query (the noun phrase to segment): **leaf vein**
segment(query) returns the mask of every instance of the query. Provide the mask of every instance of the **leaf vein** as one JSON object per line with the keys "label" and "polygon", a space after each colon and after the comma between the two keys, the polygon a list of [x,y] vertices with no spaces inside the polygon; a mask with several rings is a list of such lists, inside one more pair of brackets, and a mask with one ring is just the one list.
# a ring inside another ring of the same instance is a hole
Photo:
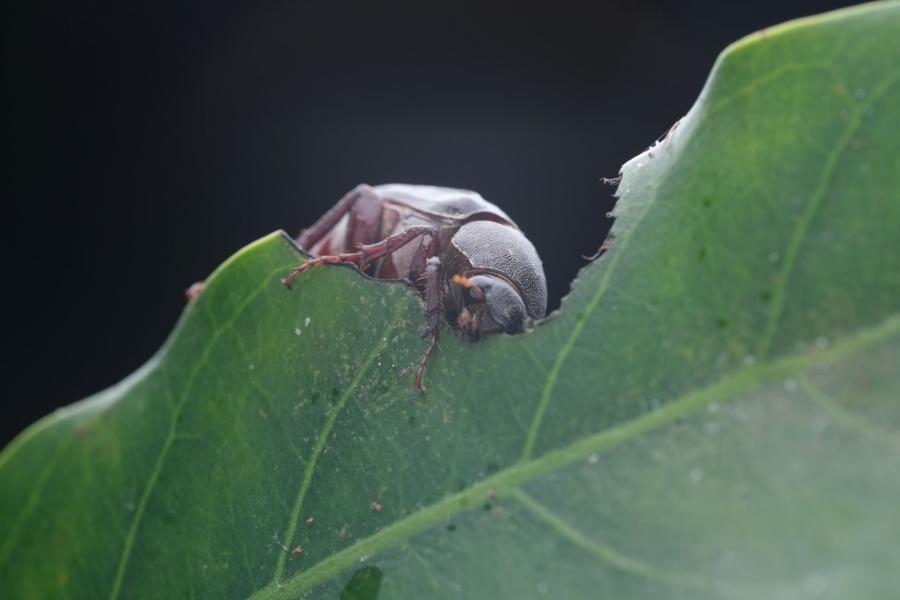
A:
{"label": "leaf vein", "polygon": [[543,420],[548,408],[561,371],[588,321],[608,289],[617,263],[633,237],[634,233],[657,200],[659,187],[653,188],[653,195],[646,203],[638,217],[626,234],[622,236],[610,253],[609,262],[597,289],[572,329],[570,334],[563,344],[551,368],[548,373],[530,426],[527,434],[520,461],[524,462],[531,458],[538,438]]}
{"label": "leaf vein", "polygon": [[516,487],[511,493],[512,497],[538,519],[546,524],[563,538],[617,569],[652,580],[703,591],[711,591],[716,588],[710,580],[689,574],[662,570],[650,564],[623,554],[611,546],[592,540],[524,491]]}
{"label": "leaf vein", "polygon": [[788,282],[802,245],[806,238],[810,226],[819,209],[835,171],[839,159],[862,123],[862,118],[867,108],[887,92],[900,78],[900,71],[896,71],[883,79],[866,101],[856,105],[849,116],[847,125],[827,156],[816,186],[807,203],[789,242],[777,276],[763,333],[758,346],[757,356],[762,358],[767,356],[771,348],[785,304]]}
{"label": "leaf vein", "polygon": [[[375,346],[370,352],[362,366],[358,369],[354,378],[329,414],[316,440],[311,456],[306,465],[302,482],[292,509],[288,525],[282,540],[289,546],[293,545],[293,540],[304,502],[319,458],[324,448],[338,415],[343,409],[376,359],[386,347],[388,340],[388,335],[383,335]],[[281,578],[285,567],[287,554],[279,553],[271,585],[276,585]],[[403,303],[396,303],[393,320],[388,324],[387,331],[394,327],[400,319],[400,313],[407,306]]]}
{"label": "leaf vein", "polygon": [[224,331],[241,316],[246,309],[271,282],[277,273],[282,272],[286,267],[281,267],[271,271],[256,288],[252,290],[236,309],[228,321],[208,338],[200,358],[193,366],[171,418],[168,432],[142,494],[123,546],[110,594],[110,600],[115,600],[120,593],[136,536],[142,522],[146,507],[158,481],[168,454],[176,438],[180,417],[192,389],[196,377],[207,363],[211,350],[217,343]]}
{"label": "leaf vein", "polygon": [[54,472],[65,449],[70,446],[67,440],[60,440],[51,457],[41,469],[37,477],[36,482],[29,495],[26,504],[20,512],[14,524],[9,528],[5,543],[0,551],[0,565],[5,565],[9,559],[15,546],[22,528],[34,512],[52,472]]}
{"label": "leaf vein", "polygon": [[799,378],[800,387],[839,424],[846,428],[862,435],[867,438],[900,449],[900,436],[896,432],[881,428],[858,416],[840,406],[839,403],[810,381],[808,377],[804,376]]}

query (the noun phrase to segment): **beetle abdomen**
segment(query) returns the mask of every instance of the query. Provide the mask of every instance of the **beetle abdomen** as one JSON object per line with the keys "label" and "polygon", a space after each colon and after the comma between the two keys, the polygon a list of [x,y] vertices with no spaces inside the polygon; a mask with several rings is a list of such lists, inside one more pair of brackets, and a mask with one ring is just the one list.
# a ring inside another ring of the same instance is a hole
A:
{"label": "beetle abdomen", "polygon": [[541,261],[534,247],[521,231],[513,227],[490,221],[471,221],[462,226],[452,238],[451,243],[466,257],[475,269],[487,269],[502,274],[520,289],[529,316],[533,319],[540,319],[546,314],[547,298],[547,290],[545,277]]}

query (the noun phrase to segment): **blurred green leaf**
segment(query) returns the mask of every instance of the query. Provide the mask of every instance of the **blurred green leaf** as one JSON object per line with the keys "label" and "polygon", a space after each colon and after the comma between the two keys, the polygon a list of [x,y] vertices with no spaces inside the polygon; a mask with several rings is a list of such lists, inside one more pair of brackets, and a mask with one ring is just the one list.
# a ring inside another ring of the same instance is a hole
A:
{"label": "blurred green leaf", "polygon": [[52,415],[27,430],[0,454],[0,596],[7,598],[581,598],[894,598],[900,583],[900,469],[900,4],[888,1],[763,30],[724,52],[696,105],[665,140],[625,165],[612,250],[583,272],[562,310],[526,336],[492,338],[468,346],[447,330],[427,375],[428,393],[420,396],[403,377],[424,348],[421,303],[403,284],[372,281],[346,268],[318,268],[305,275],[291,294],[278,281],[300,258],[291,242],[276,233],[242,250],[219,269],[156,357],[122,384]]}

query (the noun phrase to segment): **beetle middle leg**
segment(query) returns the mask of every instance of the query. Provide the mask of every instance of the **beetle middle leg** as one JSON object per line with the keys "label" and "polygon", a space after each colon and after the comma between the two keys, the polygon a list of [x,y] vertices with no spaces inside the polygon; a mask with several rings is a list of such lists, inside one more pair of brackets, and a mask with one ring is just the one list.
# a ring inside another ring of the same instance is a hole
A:
{"label": "beetle middle leg", "polygon": [[416,226],[404,230],[377,243],[360,245],[358,251],[354,252],[320,256],[310,259],[293,270],[287,277],[283,278],[282,282],[288,289],[292,288],[293,281],[300,275],[311,267],[322,264],[368,263],[374,260],[392,253],[421,236],[435,231],[434,227],[426,226]]}
{"label": "beetle middle leg", "polygon": [[443,314],[443,302],[441,280],[441,262],[439,257],[433,256],[427,259],[425,269],[425,287],[426,327],[422,335],[429,337],[429,343],[418,364],[415,381],[415,388],[424,391],[422,380],[429,361],[437,344],[439,332],[441,315]]}

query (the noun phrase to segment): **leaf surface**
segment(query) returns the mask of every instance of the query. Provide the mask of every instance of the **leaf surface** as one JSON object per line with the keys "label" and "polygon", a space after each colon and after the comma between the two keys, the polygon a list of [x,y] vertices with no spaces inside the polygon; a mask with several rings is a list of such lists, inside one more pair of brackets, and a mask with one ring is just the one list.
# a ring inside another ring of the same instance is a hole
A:
{"label": "leaf surface", "polygon": [[694,108],[664,140],[624,166],[612,250],[582,272],[563,309],[525,336],[496,336],[468,346],[446,330],[420,395],[402,375],[424,350],[422,305],[404,284],[373,281],[345,268],[319,268],[306,273],[289,294],[278,279],[301,259],[290,240],[276,233],[243,249],[212,275],[200,300],[189,306],[166,344],[146,366],[117,386],[47,417],[19,436],[0,456],[0,596],[11,598],[529,598],[893,598],[900,583],[900,518],[900,135],[900,3],[873,4],[780,26],[742,40],[723,53]]}

